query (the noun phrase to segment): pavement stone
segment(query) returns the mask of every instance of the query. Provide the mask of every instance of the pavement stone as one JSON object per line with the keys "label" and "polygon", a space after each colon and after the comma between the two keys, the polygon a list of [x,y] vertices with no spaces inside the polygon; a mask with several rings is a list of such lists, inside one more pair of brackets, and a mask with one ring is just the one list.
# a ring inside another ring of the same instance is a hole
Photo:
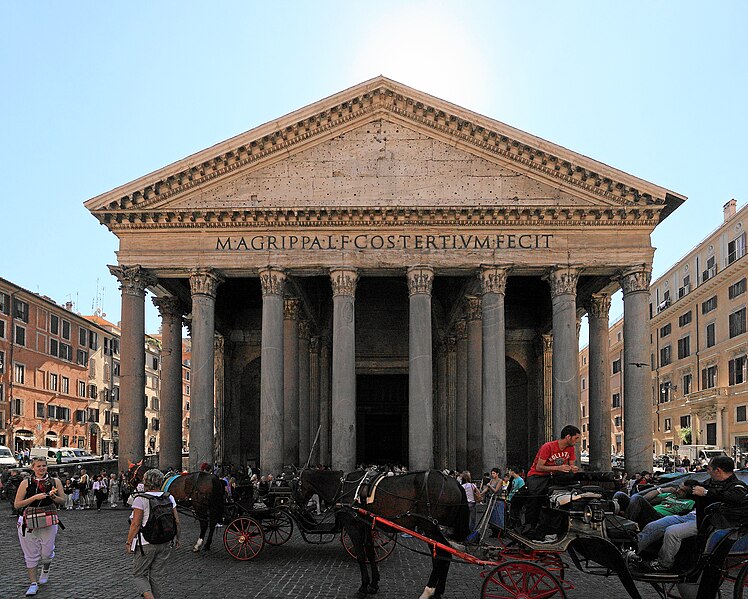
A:
{"label": "pavement stone", "polygon": [[[289,542],[279,547],[266,546],[258,557],[248,562],[235,561],[225,550],[222,543],[223,528],[216,529],[212,551],[195,554],[190,551],[198,532],[198,524],[183,517],[185,545],[171,554],[169,565],[169,578],[164,599],[288,598],[301,599],[346,598],[353,596],[360,583],[358,565],[346,555],[338,539],[326,545],[306,544],[296,531]],[[131,579],[132,557],[124,552],[129,510],[104,508],[100,513],[94,510],[60,512],[66,529],[58,533],[56,553],[49,582],[36,597],[60,599],[134,599],[138,597]],[[381,580],[379,598],[416,599],[422,591],[430,571],[430,558],[399,546],[380,567]],[[22,598],[28,585],[23,558],[17,538],[16,520],[11,515],[8,503],[2,502],[0,511],[0,599]],[[626,598],[625,592],[616,577],[604,578],[580,574],[571,567],[566,570],[575,590],[567,592],[570,598]],[[448,580],[446,597],[453,599],[479,599],[481,594],[481,567],[453,562]],[[642,598],[648,599],[658,597],[651,588],[641,585]],[[413,547],[425,548],[410,540],[404,542]]]}

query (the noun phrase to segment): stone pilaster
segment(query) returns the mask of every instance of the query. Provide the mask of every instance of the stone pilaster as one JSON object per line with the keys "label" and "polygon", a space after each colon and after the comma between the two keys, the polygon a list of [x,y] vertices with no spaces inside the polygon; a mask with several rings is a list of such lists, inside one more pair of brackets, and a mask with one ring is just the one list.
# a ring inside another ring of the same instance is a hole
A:
{"label": "stone pilaster", "polygon": [[331,360],[329,339],[325,336],[320,337],[319,364],[320,373],[319,382],[319,416],[320,420],[319,425],[320,432],[319,445],[319,461],[323,464],[328,466],[332,464],[331,452]]}
{"label": "stone pilaster", "polygon": [[587,307],[589,321],[589,463],[592,470],[599,471],[610,469],[611,425],[611,405],[609,365],[609,312],[612,298],[606,294],[593,295]]}
{"label": "stone pilaster", "polygon": [[355,366],[355,292],[358,274],[354,268],[332,268],[330,272],[333,296],[332,380],[331,389],[331,456],[333,469],[349,472],[355,468],[356,458],[356,389]]}
{"label": "stone pilaster", "polygon": [[456,352],[456,382],[455,405],[455,461],[449,468],[456,467],[461,470],[467,469],[467,432],[468,374],[468,346],[467,323],[466,318],[461,318],[455,324]]}
{"label": "stone pilaster", "polygon": [[453,334],[446,337],[446,348],[447,356],[446,360],[447,406],[447,441],[446,463],[445,467],[453,469],[456,463],[456,402],[457,380],[457,339]]}
{"label": "stone pilaster", "polygon": [[482,453],[483,459],[481,472],[488,472],[493,464],[507,464],[506,373],[505,330],[505,308],[504,304],[507,280],[509,269],[492,266],[483,266],[481,270],[482,298]]}
{"label": "stone pilaster", "polygon": [[624,319],[623,329],[624,337],[624,362],[623,366],[624,388],[624,434],[625,468],[630,474],[644,470],[652,471],[652,412],[650,402],[650,384],[649,335],[648,326],[649,286],[652,270],[647,266],[638,266],[621,273],[621,284],[623,289]]}
{"label": "stone pilaster", "polygon": [[433,372],[431,310],[431,296],[434,273],[430,266],[414,266],[407,269],[407,280],[409,292],[409,466],[410,470],[426,470],[433,467]]}
{"label": "stone pilaster", "polygon": [[213,464],[215,460],[214,444],[215,434],[214,411],[214,346],[215,324],[215,304],[218,287],[223,280],[223,276],[216,270],[204,268],[190,270],[190,282],[192,305],[191,389],[190,430],[190,440],[189,463],[191,471],[197,471],[202,462]]}
{"label": "stone pilaster", "polygon": [[215,444],[214,451],[217,463],[226,463],[226,441],[225,410],[226,406],[225,397],[225,338],[217,333],[214,337],[214,395],[215,399],[214,403],[215,407]]}
{"label": "stone pilaster", "polygon": [[472,472],[477,473],[481,471],[483,461],[482,454],[482,318],[481,298],[476,296],[466,296],[467,336],[467,421],[466,425],[467,437],[467,462],[466,467]]}
{"label": "stone pilaster", "polygon": [[553,339],[553,335],[541,335],[542,345],[543,383],[543,404],[544,408],[543,431],[544,436],[543,443],[553,439],[553,371],[552,367]]}
{"label": "stone pilaster", "polygon": [[578,346],[576,330],[576,289],[579,273],[575,268],[559,267],[552,270],[547,278],[550,283],[553,315],[553,437],[557,439],[564,425],[574,425],[581,429],[581,421],[578,368]]}
{"label": "stone pilaster", "polygon": [[182,319],[185,312],[183,305],[175,296],[153,297],[153,303],[157,307],[162,321],[161,332],[162,338],[159,407],[160,440],[159,447],[159,468],[165,471],[170,468],[181,470],[182,465]]}
{"label": "stone pilaster", "polygon": [[126,471],[129,467],[128,462],[136,462],[144,457],[145,449],[144,401],[145,389],[145,311],[144,300],[146,287],[153,285],[158,281],[146,270],[135,264],[135,266],[109,266],[110,271],[119,281],[122,298],[121,321],[119,426],[119,470]]}
{"label": "stone pilaster", "polygon": [[437,403],[435,412],[437,420],[435,428],[437,441],[434,446],[434,457],[437,469],[443,469],[448,467],[448,455],[450,442],[449,433],[448,406],[447,359],[447,350],[446,339],[438,346],[436,363],[437,367],[436,377],[437,385],[436,393],[437,399]]}
{"label": "stone pilaster", "polygon": [[298,464],[303,467],[310,459],[311,442],[310,437],[310,326],[308,320],[303,319],[299,321],[298,362],[298,393],[299,435]]}
{"label": "stone pilaster", "polygon": [[298,465],[299,447],[299,313],[301,304],[299,299],[294,297],[286,297],[284,303],[284,451],[284,465]]}
{"label": "stone pilaster", "polygon": [[283,335],[285,272],[279,268],[268,267],[260,271],[263,301],[262,312],[261,355],[260,466],[263,472],[277,474],[282,470],[283,463],[284,413],[283,399],[284,363],[284,342]]}

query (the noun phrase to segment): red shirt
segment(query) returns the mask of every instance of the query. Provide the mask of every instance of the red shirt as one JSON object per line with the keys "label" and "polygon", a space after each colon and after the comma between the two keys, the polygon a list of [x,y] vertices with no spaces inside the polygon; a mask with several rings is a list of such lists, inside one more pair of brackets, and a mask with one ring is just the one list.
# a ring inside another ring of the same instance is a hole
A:
{"label": "red shirt", "polygon": [[574,445],[561,449],[559,444],[559,440],[553,440],[542,445],[538,452],[528,473],[528,476],[549,476],[551,472],[540,472],[535,468],[539,461],[547,466],[558,466],[566,464],[572,464],[576,459]]}

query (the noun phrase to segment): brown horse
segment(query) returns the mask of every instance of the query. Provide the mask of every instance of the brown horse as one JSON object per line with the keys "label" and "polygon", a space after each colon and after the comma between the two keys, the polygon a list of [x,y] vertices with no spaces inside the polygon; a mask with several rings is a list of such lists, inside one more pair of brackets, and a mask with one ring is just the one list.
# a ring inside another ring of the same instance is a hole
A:
{"label": "brown horse", "polygon": [[[435,541],[448,545],[449,543],[440,526],[451,527],[454,541],[463,542],[469,533],[469,512],[465,491],[455,479],[437,471],[415,472],[398,476],[380,478],[376,483],[361,485],[367,473],[360,471],[345,475],[339,471],[303,470],[295,492],[303,506],[315,492],[329,505],[342,505],[335,514],[346,529],[353,543],[361,574],[361,587],[357,590],[357,595],[375,594],[378,590],[379,577],[371,535],[371,523],[358,515],[354,508],[361,507],[370,512],[388,519],[406,528],[415,530]],[[443,596],[452,554],[437,549],[432,559],[432,571],[420,599]],[[362,497],[364,491],[368,491],[369,498]],[[371,577],[367,569],[367,561],[371,571]]]}
{"label": "brown horse", "polygon": [[[211,473],[203,472],[196,472],[180,475],[171,482],[167,491],[173,496],[180,508],[190,510],[200,524],[200,535],[192,549],[197,553],[201,547],[206,551],[210,549],[215,527],[223,518],[225,494],[225,486],[221,480]],[[128,480],[131,488],[135,489],[138,483],[142,481],[143,475],[150,468],[141,462],[131,464],[128,474]]]}

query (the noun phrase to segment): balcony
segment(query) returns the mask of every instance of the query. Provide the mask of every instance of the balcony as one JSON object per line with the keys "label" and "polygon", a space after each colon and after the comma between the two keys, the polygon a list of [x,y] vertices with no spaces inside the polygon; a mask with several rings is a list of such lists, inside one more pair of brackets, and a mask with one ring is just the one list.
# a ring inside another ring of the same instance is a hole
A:
{"label": "balcony", "polygon": [[705,404],[719,397],[727,396],[729,389],[726,387],[714,387],[689,394],[686,404],[691,405]]}

